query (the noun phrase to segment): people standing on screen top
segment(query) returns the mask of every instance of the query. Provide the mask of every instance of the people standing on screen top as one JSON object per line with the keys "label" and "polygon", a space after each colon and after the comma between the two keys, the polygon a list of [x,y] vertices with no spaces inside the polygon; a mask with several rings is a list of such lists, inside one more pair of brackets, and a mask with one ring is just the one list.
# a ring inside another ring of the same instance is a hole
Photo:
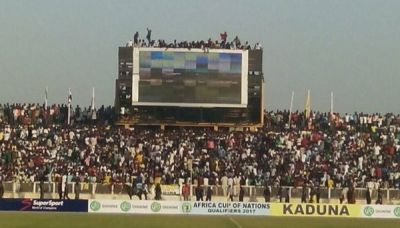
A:
{"label": "people standing on screen top", "polygon": [[378,204],[382,205],[383,203],[383,198],[381,188],[380,187],[378,188],[377,197],[376,204]]}
{"label": "people standing on screen top", "polygon": [[151,34],[152,30],[148,28],[145,29],[147,29],[147,33],[146,38],[148,42],[148,43],[149,48],[151,44]]}
{"label": "people standing on screen top", "polygon": [[226,42],[227,38],[227,33],[225,30],[222,34],[221,32],[220,35],[221,41]]}
{"label": "people standing on screen top", "polygon": [[225,31],[224,33],[220,33],[221,42],[220,46],[221,48],[225,48],[226,44],[227,36],[227,32]]}
{"label": "people standing on screen top", "polygon": [[262,46],[257,42],[254,47],[255,50],[261,50],[262,48]]}
{"label": "people standing on screen top", "polygon": [[234,43],[235,49],[239,49],[241,47],[241,43],[239,38],[237,37],[239,36],[236,36],[233,41]]}
{"label": "people standing on screen top", "polygon": [[318,183],[316,190],[316,203],[320,203],[321,191],[320,186]]}
{"label": "people standing on screen top", "polygon": [[367,205],[371,204],[371,195],[370,188],[367,187],[365,196],[366,198],[366,203]]}
{"label": "people standing on screen top", "polygon": [[134,37],[134,46],[137,47],[139,42],[139,33],[137,32],[135,32]]}

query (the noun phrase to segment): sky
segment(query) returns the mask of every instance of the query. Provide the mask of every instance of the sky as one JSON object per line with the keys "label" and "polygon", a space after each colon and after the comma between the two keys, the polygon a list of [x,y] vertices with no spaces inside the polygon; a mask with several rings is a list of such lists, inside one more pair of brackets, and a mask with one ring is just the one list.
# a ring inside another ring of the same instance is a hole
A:
{"label": "sky", "polygon": [[334,112],[391,112],[400,113],[400,13],[400,1],[396,0],[239,0],[198,0],[154,0],[150,1],[132,0],[0,0],[0,103],[35,102],[43,103],[45,86],[49,87],[49,103],[67,103],[68,87],[73,92],[73,103],[89,107],[93,86],[96,90],[96,104],[112,105],[114,101],[115,80],[117,75],[118,46],[122,46],[133,37],[135,30],[144,39],[147,27],[151,27],[153,39],[178,40],[198,40],[211,38],[217,40],[220,32],[227,31],[229,41],[237,34],[242,41],[259,42],[263,45],[263,69],[265,81],[265,106],[267,110],[289,109],[292,90],[294,94],[294,109],[304,109],[307,91],[311,91],[312,109],[325,112],[330,110],[330,93],[334,92]]}

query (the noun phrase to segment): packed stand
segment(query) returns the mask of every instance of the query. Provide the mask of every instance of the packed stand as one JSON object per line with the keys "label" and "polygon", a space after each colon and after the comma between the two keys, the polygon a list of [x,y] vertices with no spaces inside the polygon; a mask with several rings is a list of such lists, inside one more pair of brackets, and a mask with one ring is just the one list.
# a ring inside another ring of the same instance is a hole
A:
{"label": "packed stand", "polygon": [[113,108],[99,108],[94,119],[87,109],[76,108],[70,125],[66,125],[66,106],[53,106],[46,109],[36,104],[20,105],[0,105],[0,177],[6,181],[26,182],[43,181],[58,182],[64,175],[68,181],[110,184],[138,183],[148,187],[157,183],[166,184],[187,183],[191,175],[190,166],[194,167],[192,173],[194,185],[221,185],[225,193],[232,191],[232,186],[252,185],[261,186],[317,186],[333,188],[352,187],[367,187],[371,189],[386,188],[400,188],[400,116],[391,114],[346,114],[342,116],[322,113],[313,113],[310,118],[305,118],[303,113],[292,113],[289,127],[289,113],[285,111],[265,112],[265,126],[256,131],[230,132],[222,130],[217,131],[201,128],[172,128],[164,131],[151,128],[124,129],[113,125]]}

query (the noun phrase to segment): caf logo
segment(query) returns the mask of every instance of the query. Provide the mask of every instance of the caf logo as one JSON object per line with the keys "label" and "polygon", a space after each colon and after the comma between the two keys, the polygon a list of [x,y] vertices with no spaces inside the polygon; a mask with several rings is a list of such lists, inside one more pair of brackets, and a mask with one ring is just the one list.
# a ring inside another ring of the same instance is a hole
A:
{"label": "caf logo", "polygon": [[90,204],[90,208],[92,211],[96,211],[100,210],[101,206],[100,202],[96,201],[92,201]]}
{"label": "caf logo", "polygon": [[124,212],[126,212],[130,210],[131,208],[131,204],[129,202],[125,201],[123,201],[120,205],[120,209]]}
{"label": "caf logo", "polygon": [[161,204],[157,202],[153,202],[150,207],[152,208],[150,209],[154,212],[159,212],[161,209]]}
{"label": "caf logo", "polygon": [[183,203],[182,206],[182,212],[187,213],[189,213],[191,211],[192,207],[193,206],[189,203]]}
{"label": "caf logo", "polygon": [[396,207],[394,210],[394,214],[396,217],[400,217],[400,207]]}
{"label": "caf logo", "polygon": [[372,207],[368,206],[364,208],[364,214],[367,216],[372,216],[374,213],[374,209]]}

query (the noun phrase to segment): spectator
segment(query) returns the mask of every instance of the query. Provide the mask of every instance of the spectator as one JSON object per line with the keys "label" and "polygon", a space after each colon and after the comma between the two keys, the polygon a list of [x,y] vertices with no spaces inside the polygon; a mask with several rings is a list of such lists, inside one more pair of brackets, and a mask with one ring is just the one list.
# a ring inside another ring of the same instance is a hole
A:
{"label": "spectator", "polygon": [[278,195],[279,202],[282,203],[283,201],[283,187],[281,186],[279,186],[277,195]]}
{"label": "spectator", "polygon": [[304,184],[302,188],[301,201],[301,203],[307,203],[307,199],[308,191],[307,186]]}
{"label": "spectator", "polygon": [[146,38],[148,42],[148,45],[150,48],[151,44],[151,33],[152,31],[148,28],[146,28],[147,32]]}
{"label": "spectator", "polygon": [[200,186],[200,183],[196,188],[195,193],[196,191],[196,201],[203,201],[203,199],[204,191],[202,186]]}
{"label": "spectator", "polygon": [[270,202],[271,198],[270,200],[271,193],[270,188],[267,184],[264,189],[263,195],[264,195],[265,202]]}
{"label": "spectator", "polygon": [[320,203],[321,190],[319,185],[317,185],[316,192],[316,203],[320,204],[318,203]]}
{"label": "spectator", "polygon": [[213,192],[210,185],[209,187],[208,185],[207,190],[206,197],[206,201],[211,201],[212,197],[212,194]]}
{"label": "spectator", "polygon": [[40,199],[44,199],[44,191],[45,193],[44,186],[44,182],[45,178],[46,177],[42,176],[40,178],[39,189],[40,187]]}
{"label": "spectator", "polygon": [[184,184],[186,185],[183,185],[182,190],[182,194],[184,201],[188,201],[189,199],[190,192],[190,188],[189,188],[188,184]]}
{"label": "spectator", "polygon": [[0,173],[0,199],[2,199],[4,195],[4,189],[3,180],[3,176],[1,172]]}
{"label": "spectator", "polygon": [[139,38],[139,33],[137,32],[135,32],[134,37],[134,45],[137,46],[138,46]]}
{"label": "spectator", "polygon": [[371,193],[369,188],[367,188],[366,191],[366,196],[365,194],[366,199],[366,203],[367,205],[371,204]]}
{"label": "spectator", "polygon": [[290,197],[289,193],[290,189],[288,188],[286,188],[285,191],[285,203],[289,203],[290,201]]}
{"label": "spectator", "polygon": [[382,205],[383,204],[383,200],[381,188],[378,188],[378,190],[376,204],[378,204]]}
{"label": "spectator", "polygon": [[159,183],[157,183],[155,189],[155,200],[161,200],[161,187]]}
{"label": "spectator", "polygon": [[234,193],[233,194],[233,189],[232,185],[229,185],[228,188],[227,192],[228,190],[228,200],[233,201]]}
{"label": "spectator", "polygon": [[240,185],[239,198],[239,202],[243,202],[244,198],[244,196],[245,192],[243,187],[241,186]]}
{"label": "spectator", "polygon": [[77,174],[75,177],[75,187],[74,185],[75,199],[78,200],[79,200],[80,196],[81,187],[80,180],[79,176]]}

